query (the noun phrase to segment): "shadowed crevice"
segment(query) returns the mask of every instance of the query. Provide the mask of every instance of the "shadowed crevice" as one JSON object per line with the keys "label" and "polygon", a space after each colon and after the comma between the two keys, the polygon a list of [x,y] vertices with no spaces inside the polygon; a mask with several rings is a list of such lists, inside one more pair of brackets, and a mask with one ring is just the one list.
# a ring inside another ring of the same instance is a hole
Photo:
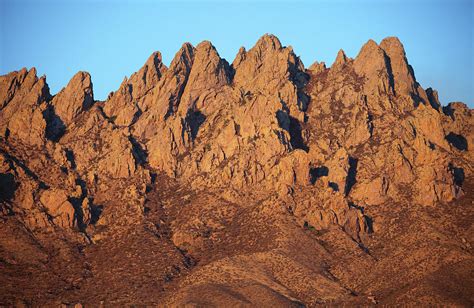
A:
{"label": "shadowed crevice", "polygon": [[5,201],[10,202],[13,198],[18,185],[16,182],[13,174],[9,173],[0,173],[0,202]]}
{"label": "shadowed crevice", "polygon": [[51,141],[58,142],[64,134],[66,130],[66,126],[59,116],[55,112],[53,105],[49,105],[43,112],[43,117],[46,122],[46,138]]}
{"label": "shadowed crevice", "polygon": [[358,205],[353,202],[349,202],[349,207],[352,208],[357,209],[363,215],[364,223],[365,227],[367,228],[365,231],[370,234],[374,232],[373,227],[373,218],[365,213],[365,208],[362,206]]}
{"label": "shadowed crevice", "polygon": [[348,174],[346,179],[346,183],[344,193],[347,196],[352,188],[356,183],[357,171],[358,159],[357,159],[353,157],[349,157],[349,167]]}
{"label": "shadowed crevice", "polygon": [[8,159],[6,160],[10,160],[13,162],[24,171],[26,175],[27,175],[34,180],[39,182],[39,185],[41,189],[45,189],[49,188],[49,186],[39,179],[38,175],[36,174],[17,158],[9,154],[5,151],[1,149],[0,148],[0,153],[1,153]]}
{"label": "shadowed crevice", "polygon": [[447,116],[451,117],[452,120],[455,120],[454,111],[454,110],[451,105],[446,105],[448,106],[443,106],[442,109],[443,113]]}
{"label": "shadowed crevice", "polygon": [[319,166],[321,167],[310,168],[309,173],[310,178],[310,182],[313,186],[315,184],[318,179],[324,176],[328,176],[329,172],[329,171],[328,167],[324,166]]}
{"label": "shadowed crevice", "polygon": [[338,184],[333,182],[329,182],[328,185],[331,189],[336,192],[339,191],[339,186]]}
{"label": "shadowed crevice", "polygon": [[452,146],[461,151],[467,151],[468,149],[468,143],[465,137],[461,135],[450,132],[445,138],[451,146]]}
{"label": "shadowed crevice", "polygon": [[94,205],[92,201],[93,201],[91,198],[90,203],[90,213],[91,215],[90,224],[94,225],[97,223],[101,216],[103,211],[103,205]]}
{"label": "shadowed crevice", "polygon": [[389,81],[389,85],[392,90],[393,93],[396,97],[395,88],[395,84],[393,72],[391,62],[391,60],[385,52],[384,53],[384,57],[385,63],[387,70]]}
{"label": "shadowed crevice", "polygon": [[65,152],[66,158],[69,162],[71,166],[72,169],[76,169],[75,157],[73,151],[69,149],[66,149]]}
{"label": "shadowed crevice", "polygon": [[187,113],[185,118],[183,121],[183,135],[185,131],[193,142],[197,137],[200,126],[205,122],[206,118],[206,116],[198,110],[193,110],[189,109]]}
{"label": "shadowed crevice", "polygon": [[309,151],[309,147],[306,144],[302,135],[302,128],[301,124],[299,120],[289,115],[287,110],[279,110],[276,112],[276,116],[279,127],[286,131],[290,134],[290,145],[292,150],[297,149],[301,149],[307,152]]}
{"label": "shadowed crevice", "polygon": [[132,145],[132,154],[134,158],[137,163],[138,164],[143,166],[143,165],[147,164],[148,160],[148,153],[143,147],[133,136],[129,136],[129,140]]}
{"label": "shadowed crevice", "polygon": [[[84,233],[87,234],[86,230],[87,226],[91,224],[94,225],[99,219],[102,213],[103,209],[103,205],[97,205],[93,204],[93,198],[89,197],[88,192],[87,185],[85,181],[80,178],[76,178],[75,184],[81,187],[81,195],[78,197],[72,197],[68,198],[69,202],[73,205],[74,211],[74,216],[76,224],[79,230]],[[83,206],[84,202],[86,199],[90,216],[86,219],[84,211],[85,209]]]}
{"label": "shadowed crevice", "polygon": [[298,119],[297,119],[293,117],[289,116],[290,122],[289,130],[290,136],[290,142],[293,149],[301,149],[307,152],[309,151],[309,147],[306,145],[302,135],[302,127]]}
{"label": "shadowed crevice", "polygon": [[450,163],[448,166],[448,168],[451,172],[453,176],[454,184],[458,186],[458,187],[462,187],[463,184],[465,179],[465,173],[463,168],[457,167]]}

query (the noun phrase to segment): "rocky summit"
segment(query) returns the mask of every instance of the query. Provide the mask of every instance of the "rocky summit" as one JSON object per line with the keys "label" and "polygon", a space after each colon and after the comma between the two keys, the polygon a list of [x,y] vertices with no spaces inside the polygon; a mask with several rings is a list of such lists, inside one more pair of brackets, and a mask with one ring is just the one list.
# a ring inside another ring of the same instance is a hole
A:
{"label": "rocky summit", "polygon": [[129,305],[184,306],[291,306],[403,304],[410,305],[474,305],[474,195],[474,111],[458,101],[442,107],[436,90],[420,86],[399,39],[390,36],[379,43],[369,40],[353,60],[340,50],[332,66],[317,62],[306,68],[291,47],[286,47],[273,35],[263,35],[251,49],[241,48],[232,63],[226,62],[208,40],[195,46],[185,42],[167,67],[158,51],[152,54],[141,68],[127,79],[104,101],[95,100],[91,75],[79,71],[60,92],[52,96],[45,77],[38,77],[35,69],[22,69],[0,77],[0,306],[117,306]]}

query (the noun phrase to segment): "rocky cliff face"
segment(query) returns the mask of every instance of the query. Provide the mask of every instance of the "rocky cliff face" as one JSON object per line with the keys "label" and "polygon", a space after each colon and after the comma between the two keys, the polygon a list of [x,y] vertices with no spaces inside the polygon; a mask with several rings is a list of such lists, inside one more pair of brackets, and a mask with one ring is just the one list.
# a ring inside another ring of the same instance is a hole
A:
{"label": "rocky cliff face", "polygon": [[[321,248],[310,238],[296,240],[300,231],[328,232],[334,235],[324,240],[352,252],[361,247],[367,252],[374,239],[390,232],[386,218],[374,219],[378,214],[407,206],[416,213],[450,208],[450,202],[472,195],[465,183],[473,174],[473,111],[461,102],[442,107],[435,90],[421,88],[407,59],[403,46],[397,38],[386,38],[379,44],[369,39],[355,59],[348,58],[341,49],[332,67],[316,62],[306,69],[291,47],[284,47],[274,35],[264,35],[249,51],[242,47],[232,64],[221,58],[212,44],[206,41],[195,47],[186,42],[167,68],[163,63],[159,52],[153,53],[142,68],[127,79],[104,101],[95,101],[90,74],[79,71],[57,95],[51,95],[45,77],[37,78],[35,69],[18,71],[0,77],[0,200],[3,225],[0,247],[8,266],[24,257],[17,245],[34,248],[36,253],[23,263],[33,266],[53,250],[65,251],[80,244],[93,256],[108,253],[107,245],[118,238],[130,244],[148,239],[163,249],[156,272],[165,277],[165,285],[175,277],[190,275],[184,283],[177,279],[170,298],[158,291],[160,299],[172,304],[196,302],[195,294],[205,290],[210,297],[220,294],[217,304],[240,303],[224,289],[223,277],[204,279],[205,283],[191,282],[200,270],[214,273],[223,267],[237,271],[240,278],[247,275],[239,262],[250,262],[257,268],[262,264],[287,262],[304,277],[315,268],[303,257],[284,259],[293,239],[317,255]],[[303,289],[275,268],[285,278],[273,286],[263,272],[257,283],[264,289],[262,296],[227,282],[226,286],[252,303],[265,303],[264,298],[289,303],[366,303],[361,299],[347,297],[349,287],[334,281],[345,279],[344,273],[335,274],[338,278],[306,278],[326,286],[321,293],[307,284]],[[215,261],[205,256],[206,250],[230,258],[219,244],[236,245],[229,236],[243,212],[248,216],[235,238],[254,236],[244,226],[250,221],[280,229],[273,240],[281,250],[243,257],[241,261]],[[32,300],[26,292],[0,296],[6,302],[18,299]],[[6,239],[8,232],[15,232],[19,242],[13,245]],[[42,296],[39,303],[48,303],[52,297]],[[59,256],[58,264],[73,257]],[[198,258],[203,265],[192,271]],[[104,272],[97,258],[98,274]],[[175,270],[165,269],[168,264],[175,264]]]}

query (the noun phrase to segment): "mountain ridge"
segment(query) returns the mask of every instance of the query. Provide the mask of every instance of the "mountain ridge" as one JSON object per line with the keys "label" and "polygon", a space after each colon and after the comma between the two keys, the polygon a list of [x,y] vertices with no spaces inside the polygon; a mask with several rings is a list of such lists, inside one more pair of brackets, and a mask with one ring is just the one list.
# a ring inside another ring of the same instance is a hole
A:
{"label": "mountain ridge", "polygon": [[[472,220],[473,110],[460,102],[442,106],[434,89],[420,87],[400,41],[394,37],[385,38],[378,44],[370,39],[353,60],[340,49],[332,66],[316,62],[306,68],[291,47],[284,47],[275,36],[266,34],[250,49],[241,48],[231,64],[221,58],[212,43],[205,40],[195,47],[185,42],[167,68],[158,52],[153,52],[143,65],[103,101],[94,100],[91,75],[79,71],[59,93],[51,96],[45,77],[36,77],[36,69],[16,71],[0,77],[0,110],[1,234],[15,234],[15,239],[4,236],[0,244],[2,265],[6,269],[1,281],[18,281],[25,290],[15,290],[5,282],[0,303],[51,304],[60,298],[63,303],[105,304],[212,305],[268,305],[273,301],[285,305],[396,303],[468,304],[473,301],[471,292],[461,285],[473,280],[463,276],[453,290],[462,297],[442,293],[432,277],[450,277],[442,268],[472,272],[471,225],[460,222]],[[19,281],[28,270],[49,283],[42,287]],[[390,267],[399,255],[414,262]],[[408,279],[410,288],[394,295],[392,290],[400,287]],[[109,286],[111,293],[101,293],[95,286]],[[52,295],[49,290],[60,286],[68,289]],[[384,277],[384,272],[400,275],[400,280]],[[144,285],[143,291],[126,290],[133,285]],[[108,260],[118,263],[116,270]],[[152,268],[154,277],[145,274]],[[416,286],[422,280],[423,291]],[[344,263],[361,264],[359,268]]]}

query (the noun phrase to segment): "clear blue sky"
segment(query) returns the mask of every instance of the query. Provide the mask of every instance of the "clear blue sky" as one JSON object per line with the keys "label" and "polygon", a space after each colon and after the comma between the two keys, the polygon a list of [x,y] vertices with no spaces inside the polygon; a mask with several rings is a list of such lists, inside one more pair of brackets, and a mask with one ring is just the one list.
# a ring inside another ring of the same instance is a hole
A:
{"label": "clear blue sky", "polygon": [[252,47],[260,36],[267,32],[278,36],[284,45],[292,45],[307,67],[316,60],[331,64],[340,48],[344,49],[349,56],[355,57],[363,44],[371,38],[378,42],[386,36],[398,36],[405,46],[409,61],[414,68],[417,79],[425,88],[430,86],[438,90],[443,104],[453,101],[464,101],[474,108],[473,0],[393,1],[205,1],[71,1],[44,1],[0,0],[0,74],[26,67],[37,67],[39,74],[45,74],[53,94],[59,91],[78,70],[91,72],[96,99],[104,99],[110,91],[116,90],[123,79],[139,69],[154,50],[162,51],[165,64],[169,63],[184,41],[188,41],[195,45],[204,40],[211,40],[222,57],[232,62],[240,46]]}

